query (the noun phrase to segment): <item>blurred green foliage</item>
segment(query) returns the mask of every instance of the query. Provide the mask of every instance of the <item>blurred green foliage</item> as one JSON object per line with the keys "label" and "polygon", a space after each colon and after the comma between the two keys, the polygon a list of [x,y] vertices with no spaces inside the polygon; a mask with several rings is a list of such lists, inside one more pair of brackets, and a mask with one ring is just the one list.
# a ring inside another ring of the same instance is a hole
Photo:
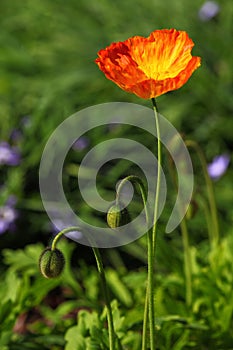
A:
{"label": "blurred green foliage", "polygon": [[[88,249],[80,249],[67,242],[60,245],[73,267],[68,264],[62,278],[57,280],[43,280],[38,271],[37,260],[44,245],[51,236],[51,225],[41,203],[38,182],[39,162],[46,142],[53,131],[64,119],[79,110],[95,104],[113,101],[126,101],[151,106],[150,102],[126,93],[104,77],[94,62],[98,51],[114,41],[122,41],[133,35],[148,36],[151,31],[161,28],[174,28],[187,31],[195,43],[193,54],[202,57],[202,65],[185,86],[158,98],[159,110],[186,138],[192,138],[200,144],[209,163],[215,155],[226,153],[232,157],[233,103],[232,95],[233,61],[232,39],[233,31],[233,9],[231,0],[219,0],[220,11],[214,18],[203,22],[197,14],[204,1],[119,0],[115,2],[104,0],[32,1],[0,0],[0,30],[0,142],[5,141],[19,148],[22,158],[19,166],[0,166],[0,206],[4,205],[10,194],[17,198],[18,217],[13,231],[6,232],[0,236],[0,248],[6,248],[1,256],[0,270],[2,274],[0,289],[0,346],[1,350],[42,349],[59,350],[64,348],[66,339],[66,350],[72,348],[72,334],[81,328],[76,323],[76,313],[82,308],[86,309],[80,314],[87,329],[81,331],[80,349],[96,344],[95,312],[102,314],[98,277],[93,267],[87,265],[90,261]],[[169,211],[166,207],[159,227],[156,306],[157,314],[157,329],[160,340],[160,350],[199,349],[231,349],[233,340],[230,331],[232,327],[232,228],[233,216],[231,208],[233,204],[232,167],[230,166],[226,174],[214,184],[220,221],[221,244],[219,250],[210,251],[206,226],[201,209],[189,225],[193,262],[193,303],[191,311],[186,309],[184,288],[183,254],[179,228],[169,236],[164,236],[163,232]],[[112,298],[117,300],[114,306],[119,326],[119,334],[126,349],[138,349],[145,289],[146,239],[121,248],[119,252],[112,250],[103,253],[109,266],[107,272]],[[83,202],[74,184],[77,168],[85,153],[71,151],[65,164],[64,185],[71,203],[78,203],[79,214],[89,220],[94,214]],[[100,174],[98,186],[109,199],[118,179],[131,171],[131,163],[121,162],[108,167]],[[90,141],[87,149],[107,138],[134,135],[137,140],[146,143],[148,147],[154,147],[153,139],[128,128],[110,129],[108,136],[101,128],[87,135]],[[193,155],[195,179],[195,195],[205,197],[205,189],[198,159]],[[15,322],[20,319],[27,329],[12,332]],[[53,293],[61,298],[55,306],[50,305]],[[99,319],[99,327],[103,327],[103,320]],[[31,325],[31,315],[36,319]],[[16,251],[11,248],[25,248]],[[17,131],[17,138],[12,136]]]}
{"label": "blurred green foliage", "polygon": [[[172,122],[177,129],[187,137],[193,138],[202,146],[208,161],[218,154],[232,152],[232,123],[231,116],[233,108],[232,95],[232,48],[231,44],[232,28],[232,8],[230,0],[219,3],[220,10],[216,17],[207,21],[201,21],[197,13],[204,1],[191,2],[186,0],[176,2],[168,1],[119,1],[115,4],[105,0],[99,2],[70,0],[66,3],[58,0],[52,2],[46,1],[32,1],[26,0],[23,4],[17,1],[8,1],[2,0],[0,6],[1,31],[0,36],[1,53],[0,58],[0,118],[1,122],[0,141],[10,141],[13,130],[21,133],[21,137],[16,142],[22,154],[22,161],[19,167],[1,169],[1,205],[11,193],[19,198],[18,204],[23,214],[22,225],[19,218],[18,227],[27,225],[30,236],[24,233],[25,241],[33,241],[36,232],[42,234],[48,229],[38,189],[38,168],[43,149],[51,133],[65,118],[79,110],[91,105],[112,101],[127,101],[150,106],[150,101],[140,99],[119,89],[115,84],[105,78],[94,62],[98,50],[115,41],[123,40],[133,35],[147,35],[156,28],[174,28],[186,30],[195,43],[193,54],[202,57],[202,66],[195,73],[187,84],[180,89],[159,97],[158,102],[161,113]],[[232,202],[232,186],[226,186],[227,180],[222,187],[229,188],[218,202],[220,210],[225,210]],[[102,129],[87,136],[91,139],[90,146],[99,142],[105,137]],[[85,206],[81,202],[78,210],[86,215]],[[79,162],[83,156],[81,152],[72,159]],[[120,173],[124,164],[120,164],[113,172]],[[196,174],[199,173],[198,163],[194,160]],[[123,129],[111,137],[124,135]],[[148,147],[154,142],[148,138]],[[138,141],[145,139],[142,133]],[[100,188],[104,186],[100,179]]]}

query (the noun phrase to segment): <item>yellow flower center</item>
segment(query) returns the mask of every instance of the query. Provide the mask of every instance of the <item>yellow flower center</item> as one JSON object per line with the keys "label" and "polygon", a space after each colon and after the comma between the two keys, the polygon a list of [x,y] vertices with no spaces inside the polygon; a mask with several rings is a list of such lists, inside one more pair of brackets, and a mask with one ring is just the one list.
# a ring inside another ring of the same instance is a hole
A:
{"label": "yellow flower center", "polygon": [[139,68],[143,71],[145,75],[149,78],[157,80],[163,80],[169,78],[173,78],[177,76],[181,71],[185,69],[188,63],[192,57],[190,51],[190,44],[185,46],[184,41],[181,34],[175,41],[167,43],[165,38],[161,38],[154,42],[139,42],[132,44],[131,49],[132,59],[137,63]]}

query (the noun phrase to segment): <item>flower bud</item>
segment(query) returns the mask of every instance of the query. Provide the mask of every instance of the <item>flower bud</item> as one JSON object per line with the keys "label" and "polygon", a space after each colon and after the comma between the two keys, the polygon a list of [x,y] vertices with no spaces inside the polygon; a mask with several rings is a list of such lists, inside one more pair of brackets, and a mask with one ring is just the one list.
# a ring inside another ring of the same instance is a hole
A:
{"label": "flower bud", "polygon": [[56,249],[52,250],[49,246],[41,254],[39,260],[39,267],[42,274],[45,278],[53,278],[58,277],[61,273],[63,269],[65,264],[65,260],[63,254],[60,250]]}
{"label": "flower bud", "polygon": [[130,217],[127,209],[125,208],[121,209],[121,206],[116,204],[109,208],[107,215],[107,222],[110,228],[116,228],[120,226],[126,225],[130,221]]}

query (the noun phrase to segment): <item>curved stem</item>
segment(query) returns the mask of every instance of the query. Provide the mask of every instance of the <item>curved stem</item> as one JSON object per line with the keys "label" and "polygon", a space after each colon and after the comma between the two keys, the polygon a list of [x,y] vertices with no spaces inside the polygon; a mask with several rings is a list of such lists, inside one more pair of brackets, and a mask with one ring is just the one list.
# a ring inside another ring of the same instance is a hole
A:
{"label": "curved stem", "polygon": [[185,143],[187,147],[189,147],[193,148],[196,152],[199,158],[202,168],[207,188],[207,193],[210,209],[212,221],[212,229],[214,238],[214,242],[212,242],[216,245],[218,245],[219,239],[219,225],[218,221],[216,204],[215,199],[213,187],[213,185],[207,169],[207,165],[204,154],[202,150],[198,144],[195,141],[191,140],[186,140]]}
{"label": "curved stem", "polygon": [[[105,273],[100,253],[97,247],[92,246],[92,248],[96,261],[98,270],[102,284],[104,296],[107,312],[108,325],[109,337],[109,349],[111,350],[115,350],[115,333],[114,328],[112,311],[110,301],[107,284],[106,281]],[[57,245],[59,239],[65,234],[75,231],[80,231],[79,227],[72,226],[65,229],[59,232],[53,240],[51,249],[54,250],[56,249],[56,243]],[[90,243],[92,243],[91,240]]]}
{"label": "curved stem", "polygon": [[[148,283],[146,291],[145,305],[144,310],[143,324],[142,337],[142,350],[146,350],[147,346],[147,333],[146,335],[147,330],[148,312],[148,307],[154,315],[153,299],[154,301],[153,290],[153,253],[152,232],[149,228],[149,214],[147,206],[146,197],[146,191],[144,185],[142,181],[138,176],[131,175],[124,178],[119,184],[117,189],[116,198],[116,202],[118,202],[120,197],[121,192],[125,183],[129,181],[133,183],[133,185],[137,184],[139,187],[142,199],[144,205],[146,220],[148,228]],[[151,325],[150,329],[154,328],[154,321]],[[152,316],[151,314],[150,320]],[[154,349],[153,347],[150,349]],[[153,334],[153,329],[152,332]]]}
{"label": "curved stem", "polygon": [[147,206],[146,195],[146,191],[143,182],[138,176],[134,175],[130,175],[121,180],[118,186],[116,194],[116,203],[119,201],[120,195],[124,185],[128,181],[132,182],[133,185],[137,184],[139,187],[143,203],[145,211],[146,220],[148,227],[149,225],[149,214]]}
{"label": "curved stem", "polygon": [[69,227],[64,229],[57,234],[53,240],[52,245],[51,247],[52,251],[56,249],[56,244],[57,244],[59,239],[64,235],[70,232],[79,231],[80,231],[80,228],[75,226],[71,226],[73,227]]}

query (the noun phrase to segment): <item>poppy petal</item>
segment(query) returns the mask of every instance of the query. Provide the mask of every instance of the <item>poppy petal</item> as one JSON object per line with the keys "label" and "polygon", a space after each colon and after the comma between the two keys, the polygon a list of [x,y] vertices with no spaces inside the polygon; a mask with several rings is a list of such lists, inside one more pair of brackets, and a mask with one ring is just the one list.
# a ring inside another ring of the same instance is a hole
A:
{"label": "poppy petal", "polygon": [[185,31],[178,31],[174,29],[164,29],[162,30],[156,30],[150,34],[148,38],[137,36],[130,38],[123,42],[113,43],[105,49],[99,51],[96,62],[101,70],[105,73],[106,77],[114,82],[124,90],[135,94],[143,98],[153,98],[172,90],[178,89],[185,84],[192,74],[200,65],[200,57],[194,57],[190,54],[194,44]]}

